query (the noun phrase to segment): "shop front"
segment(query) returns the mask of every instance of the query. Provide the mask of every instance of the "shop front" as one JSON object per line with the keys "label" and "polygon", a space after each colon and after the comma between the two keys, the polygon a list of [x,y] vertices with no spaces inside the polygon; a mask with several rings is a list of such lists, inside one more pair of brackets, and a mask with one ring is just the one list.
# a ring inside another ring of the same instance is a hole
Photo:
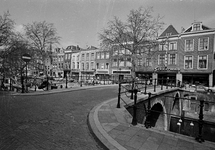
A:
{"label": "shop front", "polygon": [[120,80],[121,81],[125,79],[130,79],[131,77],[131,70],[112,70],[112,75],[111,79],[114,81],[118,82]]}
{"label": "shop front", "polygon": [[110,79],[109,70],[108,69],[106,70],[102,69],[98,70],[97,68],[95,75],[95,78],[99,80],[106,80]]}
{"label": "shop front", "polygon": [[210,85],[209,80],[210,73],[202,73],[196,72],[198,73],[191,72],[189,73],[182,73],[183,83],[186,84],[194,84],[199,85],[199,84],[203,85],[208,86]]}
{"label": "shop front", "polygon": [[142,80],[148,79],[146,80],[151,79],[152,79],[152,77],[153,71],[149,71],[151,72],[136,72],[136,77],[140,78],[138,79],[144,79]]}
{"label": "shop front", "polygon": [[156,75],[157,77],[157,82],[158,84],[173,85],[177,85],[179,82],[180,80],[180,85],[182,80],[181,77],[180,69],[178,68],[173,68],[161,67],[157,67],[155,70],[154,74],[158,74]]}
{"label": "shop front", "polygon": [[90,80],[91,82],[94,78],[95,75],[94,72],[95,74],[94,70],[84,70],[86,71],[81,71],[81,76],[80,74],[79,79],[81,79],[81,81],[85,81]]}
{"label": "shop front", "polygon": [[79,78],[80,74],[79,76],[80,72],[79,69],[71,69],[71,78],[72,78],[78,81],[79,79]]}

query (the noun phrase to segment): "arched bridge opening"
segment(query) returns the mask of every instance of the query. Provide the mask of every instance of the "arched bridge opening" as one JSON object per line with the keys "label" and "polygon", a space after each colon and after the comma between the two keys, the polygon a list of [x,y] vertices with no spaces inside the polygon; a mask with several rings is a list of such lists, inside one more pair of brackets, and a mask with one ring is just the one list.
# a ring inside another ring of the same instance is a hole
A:
{"label": "arched bridge opening", "polygon": [[151,127],[155,127],[155,128],[164,130],[164,114],[163,107],[160,103],[156,103],[156,105],[155,103],[151,109],[151,110],[150,114],[146,117],[146,122],[149,122],[150,123]]}

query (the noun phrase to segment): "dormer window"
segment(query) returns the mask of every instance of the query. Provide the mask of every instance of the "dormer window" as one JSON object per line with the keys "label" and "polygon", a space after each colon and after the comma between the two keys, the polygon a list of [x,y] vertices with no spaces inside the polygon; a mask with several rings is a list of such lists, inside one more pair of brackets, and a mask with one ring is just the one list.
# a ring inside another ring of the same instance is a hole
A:
{"label": "dormer window", "polygon": [[194,24],[193,27],[193,31],[199,31],[200,29],[200,24],[198,23],[196,24]]}

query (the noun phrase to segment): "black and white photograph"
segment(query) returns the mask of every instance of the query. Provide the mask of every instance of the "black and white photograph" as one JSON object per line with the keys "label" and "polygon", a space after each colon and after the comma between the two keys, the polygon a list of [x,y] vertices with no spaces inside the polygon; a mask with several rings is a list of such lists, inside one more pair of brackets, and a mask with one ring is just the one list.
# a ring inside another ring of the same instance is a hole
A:
{"label": "black and white photograph", "polygon": [[0,150],[215,150],[215,0],[0,0]]}

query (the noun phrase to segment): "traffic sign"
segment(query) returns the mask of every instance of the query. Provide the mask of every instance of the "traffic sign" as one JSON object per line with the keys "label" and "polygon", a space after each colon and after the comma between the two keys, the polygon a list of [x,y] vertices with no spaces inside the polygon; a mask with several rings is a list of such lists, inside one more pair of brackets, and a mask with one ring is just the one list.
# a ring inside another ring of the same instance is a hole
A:
{"label": "traffic sign", "polygon": [[23,54],[22,56],[22,60],[26,62],[29,62],[31,60],[31,56],[30,55],[26,53],[27,54]]}

